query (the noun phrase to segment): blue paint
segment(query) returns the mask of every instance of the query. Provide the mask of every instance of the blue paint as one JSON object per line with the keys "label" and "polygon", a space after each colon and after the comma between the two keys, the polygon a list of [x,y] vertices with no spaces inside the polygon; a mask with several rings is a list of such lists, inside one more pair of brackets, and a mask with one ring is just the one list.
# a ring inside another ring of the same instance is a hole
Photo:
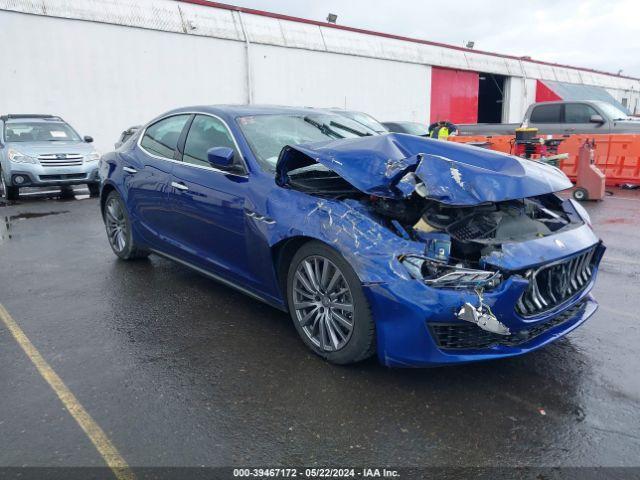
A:
{"label": "blue paint", "polygon": [[[387,228],[364,202],[353,199],[341,200],[312,196],[286,187],[287,172],[305,155],[338,172],[355,187],[367,193],[399,199],[411,194],[417,181],[425,184],[428,197],[448,204],[465,205],[530,196],[562,190],[570,185],[566,177],[551,167],[481,149],[398,134],[291,147],[283,151],[275,173],[261,168],[236,121],[241,116],[273,114],[312,115],[314,110],[271,107],[198,107],[175,110],[170,114],[204,112],[222,118],[235,138],[245,172],[228,173],[190,166],[180,161],[180,151],[172,162],[147,155],[136,142],[144,129],[116,151],[103,155],[100,168],[104,186],[114,187],[125,201],[133,226],[134,241],[211,273],[278,308],[286,310],[286,301],[275,266],[278,248],[288,240],[304,237],[319,240],[335,249],[351,264],[363,285],[376,324],[379,361],[394,366],[424,366],[500,358],[528,352],[558,338],[585,321],[597,308],[589,293],[594,281],[561,309],[533,319],[523,319],[514,312],[515,303],[527,285],[527,279],[512,274],[496,288],[484,293],[484,301],[502,322],[514,332],[549,319],[584,298],[587,307],[574,318],[518,347],[493,347],[476,351],[446,352],[437,348],[428,327],[431,322],[456,322],[454,314],[465,301],[478,305],[477,293],[432,288],[412,278],[398,260],[399,254],[426,254],[435,258],[449,257],[449,236],[441,233],[423,234],[423,241],[413,241]],[[483,257],[482,263],[512,271],[565,258],[597,244],[599,240],[587,225],[544,238],[503,244],[502,250]],[[171,186],[174,181],[184,184],[189,191],[181,191]],[[565,203],[568,215],[581,215]],[[123,166],[138,171],[133,175],[124,171]],[[301,156],[290,155],[293,151],[305,154]],[[553,240],[562,239],[562,248]]]}
{"label": "blue paint", "polygon": [[404,134],[391,134],[294,146],[284,151],[277,165],[277,178],[280,185],[286,184],[288,171],[298,167],[301,157],[293,156],[291,152],[299,152],[339,174],[356,188],[366,193],[392,198],[406,198],[414,189],[411,179],[402,180],[406,173],[414,171],[418,180],[424,183],[427,198],[451,205],[468,206],[484,203],[518,199],[556,192],[570,188],[572,184],[563,172],[556,168],[546,164],[471,146]]}

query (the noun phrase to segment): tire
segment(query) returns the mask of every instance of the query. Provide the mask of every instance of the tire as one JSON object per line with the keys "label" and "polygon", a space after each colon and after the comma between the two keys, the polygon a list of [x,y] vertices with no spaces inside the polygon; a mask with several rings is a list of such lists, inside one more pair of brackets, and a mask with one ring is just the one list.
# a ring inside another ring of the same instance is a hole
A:
{"label": "tire", "polygon": [[127,260],[132,260],[149,257],[150,252],[137,246],[133,240],[131,224],[125,205],[120,196],[116,191],[112,191],[108,195],[105,202],[103,212],[103,217],[109,243],[113,251],[120,259]]}
{"label": "tire", "polygon": [[4,178],[4,175],[0,167],[0,198],[4,198],[7,200],[17,200],[19,196],[19,188],[14,186],[8,186]]}
{"label": "tire", "polygon": [[[303,245],[295,254],[288,268],[287,281],[287,298],[290,314],[295,327],[304,343],[316,354],[335,364],[348,364],[357,362],[372,356],[375,351],[375,326],[367,299],[364,295],[360,281],[353,269],[343,257],[323,243],[316,241],[311,241]],[[308,272],[315,274],[312,279]]]}
{"label": "tire", "polygon": [[18,200],[19,196],[19,187],[11,186],[6,186],[6,191],[5,196],[7,200]]}
{"label": "tire", "polygon": [[99,197],[100,195],[100,184],[96,182],[92,182],[94,183],[88,183],[87,186],[89,191],[90,197]]}
{"label": "tire", "polygon": [[579,187],[574,190],[573,195],[574,199],[578,201],[585,201],[589,199],[588,192],[587,190],[581,187]]}

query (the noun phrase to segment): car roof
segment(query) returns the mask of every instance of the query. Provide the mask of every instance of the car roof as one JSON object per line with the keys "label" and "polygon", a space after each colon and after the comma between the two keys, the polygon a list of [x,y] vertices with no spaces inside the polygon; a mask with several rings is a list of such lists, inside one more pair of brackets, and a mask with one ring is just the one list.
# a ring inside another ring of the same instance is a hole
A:
{"label": "car roof", "polygon": [[31,122],[35,121],[48,122],[52,121],[63,122],[62,118],[53,115],[45,114],[9,114],[0,116],[0,120],[1,120],[7,123],[14,122],[30,121]]}
{"label": "car roof", "polygon": [[254,115],[285,114],[297,114],[308,115],[322,113],[330,113],[322,110],[306,107],[279,106],[277,105],[195,105],[197,106],[183,107],[173,110],[168,113],[193,112],[198,112],[227,115],[231,117],[250,116]]}

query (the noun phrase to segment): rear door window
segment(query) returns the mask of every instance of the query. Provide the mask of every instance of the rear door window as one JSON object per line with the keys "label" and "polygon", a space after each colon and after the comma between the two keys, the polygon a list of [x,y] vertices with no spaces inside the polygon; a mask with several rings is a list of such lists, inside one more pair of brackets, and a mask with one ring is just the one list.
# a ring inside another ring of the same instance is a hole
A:
{"label": "rear door window", "polygon": [[586,104],[580,104],[577,103],[573,104],[565,104],[565,123],[589,123],[591,115],[595,115],[599,114],[590,106]]}
{"label": "rear door window", "polygon": [[234,158],[236,163],[240,157],[238,153],[232,136],[224,123],[217,118],[206,115],[196,115],[192,123],[187,136],[184,148],[183,161],[194,165],[210,167],[207,157],[207,152],[210,148],[217,147],[226,147],[231,148],[234,152]]}
{"label": "rear door window", "polygon": [[189,114],[171,116],[161,120],[153,124],[147,128],[141,141],[141,145],[148,153],[168,159],[173,159],[180,135],[190,116]]}
{"label": "rear door window", "polygon": [[548,105],[541,105],[534,107],[530,120],[531,123],[561,123],[561,114],[562,104],[552,104]]}

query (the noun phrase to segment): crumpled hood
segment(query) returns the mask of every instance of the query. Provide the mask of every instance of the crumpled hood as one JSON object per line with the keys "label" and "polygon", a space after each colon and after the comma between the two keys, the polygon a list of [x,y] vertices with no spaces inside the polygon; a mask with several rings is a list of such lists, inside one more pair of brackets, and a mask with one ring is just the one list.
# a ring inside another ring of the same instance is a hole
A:
{"label": "crumpled hood", "polygon": [[[446,204],[462,206],[524,198],[555,192],[569,188],[573,185],[563,172],[549,165],[477,147],[403,134],[393,133],[384,135],[347,139],[285,147],[281,153],[276,168],[276,182],[280,185],[286,185],[289,171],[309,165],[312,160],[332,170],[360,191],[369,194],[392,198],[406,198],[413,192],[417,183],[423,183],[419,193],[426,197]],[[414,172],[415,176],[406,174]]]}

